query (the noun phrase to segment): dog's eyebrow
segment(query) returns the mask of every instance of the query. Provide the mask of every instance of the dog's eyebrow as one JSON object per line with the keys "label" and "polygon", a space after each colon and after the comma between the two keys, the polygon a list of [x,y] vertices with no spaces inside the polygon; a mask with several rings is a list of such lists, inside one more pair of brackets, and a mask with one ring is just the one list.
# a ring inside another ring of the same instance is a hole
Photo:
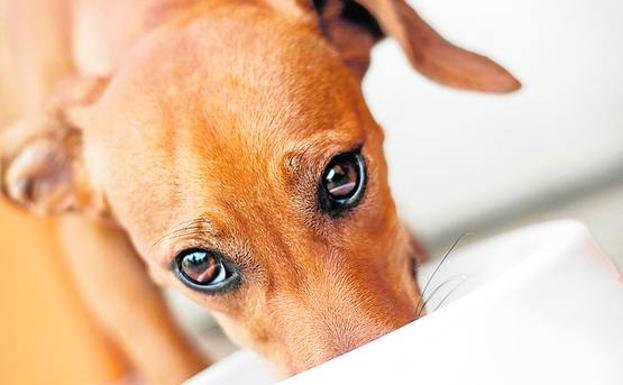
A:
{"label": "dog's eyebrow", "polygon": [[152,244],[151,249],[157,246],[162,242],[189,235],[189,234],[196,233],[214,235],[215,231],[213,227],[213,223],[208,219],[204,218],[197,218],[192,220],[181,222],[172,227],[170,231],[166,233]]}
{"label": "dog's eyebrow", "polygon": [[363,145],[364,139],[362,133],[352,134],[344,134],[329,132],[326,131],[319,135],[315,135],[295,145],[288,151],[291,158],[301,158],[311,153],[324,154],[325,156],[329,156],[333,154],[350,150]]}

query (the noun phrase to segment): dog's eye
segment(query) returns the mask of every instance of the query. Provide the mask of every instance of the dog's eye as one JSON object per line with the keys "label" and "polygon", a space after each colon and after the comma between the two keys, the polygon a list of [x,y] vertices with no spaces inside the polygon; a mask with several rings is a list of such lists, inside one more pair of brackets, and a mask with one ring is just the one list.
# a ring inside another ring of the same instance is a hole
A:
{"label": "dog's eye", "polygon": [[239,275],[236,269],[232,265],[228,263],[216,252],[200,249],[190,249],[182,252],[176,257],[174,269],[182,282],[194,289],[210,292],[220,292],[230,287],[239,280]]}
{"label": "dog's eye", "polygon": [[319,195],[321,209],[332,216],[337,216],[356,205],[362,197],[365,186],[365,166],[361,155],[359,151],[355,151],[337,155],[328,164],[321,178]]}

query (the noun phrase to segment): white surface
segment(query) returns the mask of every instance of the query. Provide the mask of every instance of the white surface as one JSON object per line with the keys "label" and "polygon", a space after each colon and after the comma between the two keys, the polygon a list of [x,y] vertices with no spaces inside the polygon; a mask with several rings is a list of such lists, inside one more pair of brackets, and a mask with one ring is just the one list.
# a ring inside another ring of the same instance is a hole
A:
{"label": "white surface", "polygon": [[240,350],[213,365],[208,369],[198,374],[182,385],[269,385],[274,384],[278,381],[272,374],[269,368],[256,354],[246,350]]}
{"label": "white surface", "polygon": [[565,0],[417,0],[408,0],[428,21],[453,42],[490,56],[505,66],[525,84],[521,92],[505,96],[486,95],[456,91],[433,84],[412,70],[395,42],[386,40],[374,51],[372,65],[365,82],[365,94],[374,115],[386,130],[386,153],[389,159],[391,185],[403,217],[428,239],[455,222],[482,216],[530,196],[546,194],[554,188],[594,174],[617,164],[623,166],[623,38],[623,2],[618,0],[573,1]]}
{"label": "white surface", "polygon": [[[529,227],[487,240],[456,252],[439,271],[439,278],[428,287],[433,289],[450,277],[465,276],[469,278],[447,303],[451,303],[421,319],[351,352],[285,381],[282,385],[333,384],[412,384],[416,381],[426,385],[547,384],[582,384],[621,385],[623,379],[623,281],[610,262],[598,249],[585,227],[573,221],[559,221]],[[210,385],[220,383],[254,385],[267,385],[273,383],[265,366],[252,354],[243,352],[207,370],[186,385]],[[421,273],[421,286],[425,282],[435,266],[428,266]],[[437,300],[446,295],[438,291]],[[436,307],[432,300],[429,309]]]}

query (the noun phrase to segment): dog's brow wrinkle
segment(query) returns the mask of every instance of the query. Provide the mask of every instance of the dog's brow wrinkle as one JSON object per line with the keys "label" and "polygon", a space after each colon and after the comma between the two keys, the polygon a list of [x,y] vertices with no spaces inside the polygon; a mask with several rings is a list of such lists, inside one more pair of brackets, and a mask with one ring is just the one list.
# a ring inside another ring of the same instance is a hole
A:
{"label": "dog's brow wrinkle", "polygon": [[194,235],[205,234],[212,234],[211,230],[207,230],[199,228],[188,228],[190,229],[181,230],[177,232],[166,237],[164,240],[172,241],[172,240],[184,237],[190,234],[196,234]]}
{"label": "dog's brow wrinkle", "polygon": [[188,221],[181,222],[176,225],[172,227],[172,230],[166,233],[152,244],[152,248],[164,241],[173,239],[178,238],[187,234],[193,232],[208,234],[212,234],[213,232],[205,227],[212,226],[212,222],[207,219],[203,218],[199,218]]}

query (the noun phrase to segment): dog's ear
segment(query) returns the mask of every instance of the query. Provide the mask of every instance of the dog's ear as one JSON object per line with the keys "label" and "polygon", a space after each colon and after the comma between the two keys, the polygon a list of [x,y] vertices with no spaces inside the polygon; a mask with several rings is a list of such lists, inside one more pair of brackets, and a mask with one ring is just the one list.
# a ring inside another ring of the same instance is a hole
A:
{"label": "dog's ear", "polygon": [[66,116],[69,110],[94,102],[106,83],[105,79],[95,79],[73,78],[61,83],[41,112],[18,121],[7,128],[0,139],[0,183],[3,194],[16,204],[40,215],[61,213],[69,211],[82,211],[97,215],[103,211],[103,199],[92,188],[83,163],[81,128],[73,125]]}
{"label": "dog's ear", "polygon": [[273,3],[291,3],[288,7],[282,5],[282,9],[291,10],[295,5],[304,10],[313,10],[317,15],[319,26],[321,30],[343,56],[345,61],[359,76],[363,76],[369,64],[369,52],[374,43],[386,35],[398,41],[413,67],[432,80],[445,85],[461,89],[489,92],[511,92],[520,88],[520,83],[505,69],[486,57],[460,48],[447,41],[420,17],[404,0],[268,0]]}

